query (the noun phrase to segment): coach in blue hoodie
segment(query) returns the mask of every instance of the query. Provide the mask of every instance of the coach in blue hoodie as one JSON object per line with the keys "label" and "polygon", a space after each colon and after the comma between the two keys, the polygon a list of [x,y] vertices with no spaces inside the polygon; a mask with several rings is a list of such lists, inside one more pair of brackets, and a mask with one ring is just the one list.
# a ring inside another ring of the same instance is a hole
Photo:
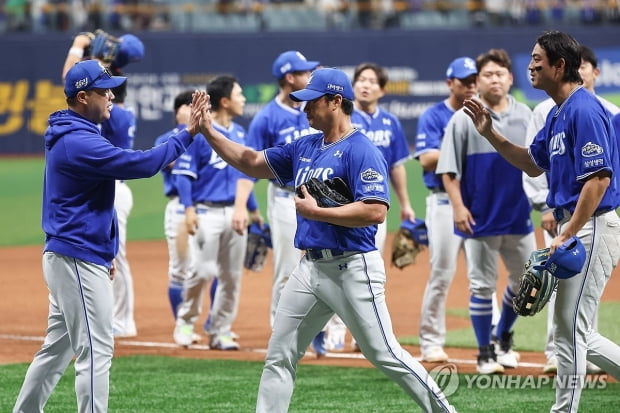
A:
{"label": "coach in blue hoodie", "polygon": [[109,118],[114,96],[111,90],[125,82],[126,77],[112,76],[96,59],[76,63],[66,75],[64,91],[67,98],[68,109],[51,114],[45,137],[46,162],[43,189],[42,226],[46,236],[43,258],[43,274],[49,290],[50,301],[47,334],[42,348],[35,356],[28,370],[13,412],[41,412],[58,381],[75,356],[75,387],[79,412],[106,412],[108,407],[109,373],[114,345],[112,323],[113,301],[111,281],[114,273],[113,260],[118,250],[118,226],[114,208],[115,180],[143,178],[153,176],[181,155],[191,143],[198,130],[199,112],[192,111],[189,127],[180,131],[166,142],[147,151],[135,151],[116,147],[101,135],[97,124]]}

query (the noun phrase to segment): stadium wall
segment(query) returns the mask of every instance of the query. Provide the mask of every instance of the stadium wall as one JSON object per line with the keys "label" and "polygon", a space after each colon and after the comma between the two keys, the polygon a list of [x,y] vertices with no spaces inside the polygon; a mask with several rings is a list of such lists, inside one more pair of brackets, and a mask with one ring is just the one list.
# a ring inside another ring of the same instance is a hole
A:
{"label": "stadium wall", "polygon": [[[129,77],[127,104],[134,108],[139,121],[135,147],[141,149],[149,148],[157,136],[173,126],[172,102],[175,95],[184,89],[202,88],[210,78],[218,74],[229,73],[238,77],[247,97],[246,114],[238,121],[247,126],[253,115],[275,95],[277,87],[271,74],[272,61],[281,51],[294,49],[302,51],[308,59],[319,60],[324,66],[337,66],[352,74],[354,67],[364,61],[377,62],[388,69],[391,82],[382,104],[400,118],[410,141],[414,138],[417,119],[424,109],[448,95],[444,80],[446,66],[455,57],[466,55],[473,57],[491,48],[505,48],[512,57],[515,82],[512,93],[521,100],[533,105],[545,96],[530,86],[527,73],[530,52],[542,27],[520,28],[454,30],[376,31],[289,33],[163,33],[151,32],[139,34],[146,47],[146,59],[127,66],[125,72]],[[65,34],[25,35],[14,34],[0,37],[0,55],[5,56],[0,71],[0,154],[35,154],[43,152],[42,139],[50,112],[66,107],[61,80],[61,69],[73,36]],[[594,49],[598,56],[602,73],[597,84],[597,92],[617,102],[616,95],[620,96],[620,28],[611,27],[569,29],[578,40]]]}

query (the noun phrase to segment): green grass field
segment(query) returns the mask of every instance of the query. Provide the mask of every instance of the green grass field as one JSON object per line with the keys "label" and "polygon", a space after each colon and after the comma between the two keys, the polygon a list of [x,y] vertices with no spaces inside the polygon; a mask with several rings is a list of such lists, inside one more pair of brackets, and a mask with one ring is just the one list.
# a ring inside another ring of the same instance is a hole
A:
{"label": "green grass field", "polygon": [[[113,413],[150,413],[253,412],[262,365],[256,362],[180,359],[160,357],[135,356],[115,359],[112,366],[109,411]],[[371,413],[400,413],[420,411],[399,387],[375,369],[300,365],[290,409],[290,413]],[[539,381],[509,381],[498,376],[492,384],[489,379],[468,375],[459,375],[459,385],[449,399],[461,413],[515,413],[548,411],[554,400],[554,393],[550,383],[538,386]],[[602,380],[591,384],[593,388],[584,390],[579,411],[590,413],[616,413],[619,401],[620,384],[607,382]],[[0,412],[10,411],[27,367],[24,363],[2,367],[0,378]],[[59,383],[46,408],[46,413],[63,413],[75,411],[75,397],[73,387],[73,370],[71,366]]]}

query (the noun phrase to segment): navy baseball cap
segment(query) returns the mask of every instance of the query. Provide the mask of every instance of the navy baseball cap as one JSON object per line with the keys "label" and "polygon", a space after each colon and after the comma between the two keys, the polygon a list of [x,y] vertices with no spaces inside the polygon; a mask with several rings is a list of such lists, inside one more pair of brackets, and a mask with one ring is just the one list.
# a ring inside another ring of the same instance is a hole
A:
{"label": "navy baseball cap", "polygon": [[134,35],[130,34],[126,34],[120,37],[120,41],[116,55],[112,63],[112,67],[121,68],[125,66],[129,63],[138,61],[144,58],[145,50],[144,45],[140,39]]}
{"label": "navy baseball cap", "polygon": [[351,82],[347,75],[341,70],[334,68],[323,68],[313,71],[305,88],[289,94],[292,100],[300,102],[313,100],[327,94],[334,95],[339,94],[349,100],[353,100],[354,96]]}
{"label": "navy baseball cap", "polygon": [[582,242],[575,235],[565,242],[559,247],[555,251],[544,264],[544,266],[535,266],[534,269],[544,269],[556,277],[562,279],[568,279],[580,273],[585,263],[586,257],[586,251]]}
{"label": "navy baseball cap", "polygon": [[461,57],[452,61],[449,66],[446,73],[446,78],[449,79],[457,78],[460,79],[464,79],[473,74],[477,74],[477,70],[476,63],[472,58],[468,57]]}
{"label": "navy baseball cap", "polygon": [[288,73],[299,71],[310,71],[315,69],[320,63],[317,61],[308,61],[302,53],[298,51],[287,51],[280,54],[273,63],[272,72],[274,77],[280,79]]}
{"label": "navy baseball cap", "polygon": [[79,91],[86,91],[94,88],[107,89],[113,89],[125,82],[127,78],[122,76],[112,76],[110,72],[98,60],[87,60],[76,63],[67,73],[65,79],[65,85],[64,90],[66,97],[75,97]]}

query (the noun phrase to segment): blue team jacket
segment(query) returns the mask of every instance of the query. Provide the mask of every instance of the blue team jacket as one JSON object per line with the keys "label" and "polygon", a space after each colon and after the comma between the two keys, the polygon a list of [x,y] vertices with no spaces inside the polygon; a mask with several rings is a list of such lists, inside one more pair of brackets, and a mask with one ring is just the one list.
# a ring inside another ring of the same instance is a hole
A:
{"label": "blue team jacket", "polygon": [[192,141],[191,135],[184,129],[169,139],[168,143],[157,146],[147,151],[135,151],[116,147],[102,136],[97,125],[69,109],[56,112],[51,115],[45,135],[45,166],[43,187],[42,224],[46,237],[44,250],[91,262],[109,267],[118,250],[118,227],[114,207],[115,179],[133,179],[153,176],[184,152]]}

